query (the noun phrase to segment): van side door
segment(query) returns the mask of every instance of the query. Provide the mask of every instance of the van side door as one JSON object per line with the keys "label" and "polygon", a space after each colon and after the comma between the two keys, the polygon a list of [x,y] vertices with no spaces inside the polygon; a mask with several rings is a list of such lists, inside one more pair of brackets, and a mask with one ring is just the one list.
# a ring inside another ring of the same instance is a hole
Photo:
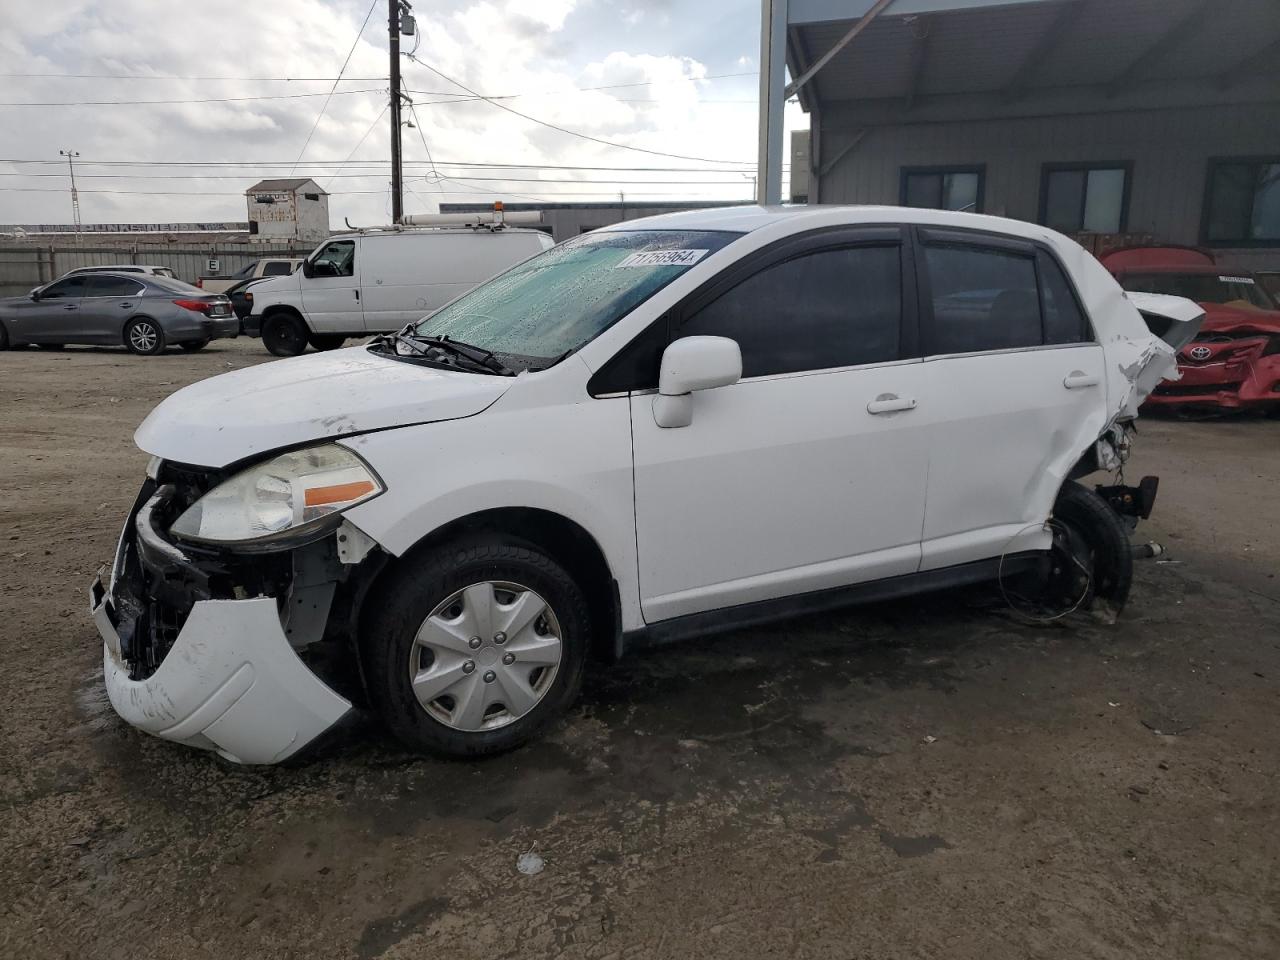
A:
{"label": "van side door", "polygon": [[303,307],[306,318],[314,332],[356,335],[365,332],[364,309],[361,299],[360,258],[356,238],[344,238],[328,242],[310,261],[309,275],[300,277]]}

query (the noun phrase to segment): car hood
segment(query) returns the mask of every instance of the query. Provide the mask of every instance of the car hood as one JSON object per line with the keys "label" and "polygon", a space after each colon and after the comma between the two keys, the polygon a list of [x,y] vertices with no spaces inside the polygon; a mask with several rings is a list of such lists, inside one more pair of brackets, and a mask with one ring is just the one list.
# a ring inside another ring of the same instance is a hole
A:
{"label": "car hood", "polygon": [[393,427],[463,418],[479,413],[496,401],[512,384],[512,378],[438,369],[379,356],[362,347],[280,360],[216,376],[181,389],[160,403],[139,426],[134,439],[142,450],[163,459],[216,468],[280,448]]}
{"label": "car hood", "polygon": [[1239,307],[1221,304],[1202,303],[1206,315],[1200,331],[1217,333],[1273,335],[1280,334],[1280,311],[1248,307]]}

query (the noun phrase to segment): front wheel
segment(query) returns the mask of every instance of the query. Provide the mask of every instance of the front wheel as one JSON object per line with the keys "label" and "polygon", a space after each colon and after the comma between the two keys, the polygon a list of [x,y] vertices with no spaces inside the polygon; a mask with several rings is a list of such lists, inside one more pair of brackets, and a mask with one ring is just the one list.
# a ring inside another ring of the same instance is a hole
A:
{"label": "front wheel", "polygon": [[156,322],[148,318],[139,318],[130,322],[125,329],[125,344],[130,351],[139,355],[156,355],[163,351],[165,344],[164,332]]}
{"label": "front wheel", "polygon": [[336,349],[342,346],[347,338],[345,336],[337,334],[310,334],[307,339],[312,348],[318,351],[326,351]]}
{"label": "front wheel", "polygon": [[362,631],[361,644],[371,702],[391,731],[410,749],[456,758],[485,756],[509,750],[529,740],[571,705],[581,686],[588,645],[589,617],[583,592],[563,567],[533,544],[494,536],[472,539],[404,560],[390,575]]}
{"label": "front wheel", "polygon": [[305,351],[307,344],[307,329],[300,317],[286,313],[277,313],[263,320],[261,333],[264,344],[270,353],[279,357],[288,357],[300,355]]}

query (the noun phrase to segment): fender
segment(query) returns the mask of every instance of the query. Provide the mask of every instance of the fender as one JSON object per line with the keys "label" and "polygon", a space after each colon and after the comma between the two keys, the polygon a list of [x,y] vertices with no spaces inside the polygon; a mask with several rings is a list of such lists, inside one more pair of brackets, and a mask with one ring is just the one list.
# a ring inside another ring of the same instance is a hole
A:
{"label": "fender", "polygon": [[366,460],[385,482],[388,492],[347,512],[347,519],[396,558],[447,524],[487,510],[527,507],[558,515],[581,527],[598,545],[619,588],[623,630],[641,627],[635,539],[634,500],[629,405],[626,397],[559,406],[565,417],[555,415],[553,407],[499,402],[485,412],[463,420],[432,423],[349,437],[340,441]]}

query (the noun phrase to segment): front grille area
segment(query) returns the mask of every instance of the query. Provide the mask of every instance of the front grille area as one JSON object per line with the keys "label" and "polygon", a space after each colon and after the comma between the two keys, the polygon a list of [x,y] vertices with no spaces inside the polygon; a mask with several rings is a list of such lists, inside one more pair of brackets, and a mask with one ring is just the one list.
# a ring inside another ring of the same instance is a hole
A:
{"label": "front grille area", "polygon": [[154,480],[146,481],[127,522],[112,594],[112,610],[124,658],[135,680],[143,679],[155,672],[171,649],[196,602],[209,599],[240,599],[253,596],[285,596],[293,574],[290,552],[242,557],[226,551],[175,543],[167,535],[168,526],[192,503],[222,479],[220,475],[165,463]]}

